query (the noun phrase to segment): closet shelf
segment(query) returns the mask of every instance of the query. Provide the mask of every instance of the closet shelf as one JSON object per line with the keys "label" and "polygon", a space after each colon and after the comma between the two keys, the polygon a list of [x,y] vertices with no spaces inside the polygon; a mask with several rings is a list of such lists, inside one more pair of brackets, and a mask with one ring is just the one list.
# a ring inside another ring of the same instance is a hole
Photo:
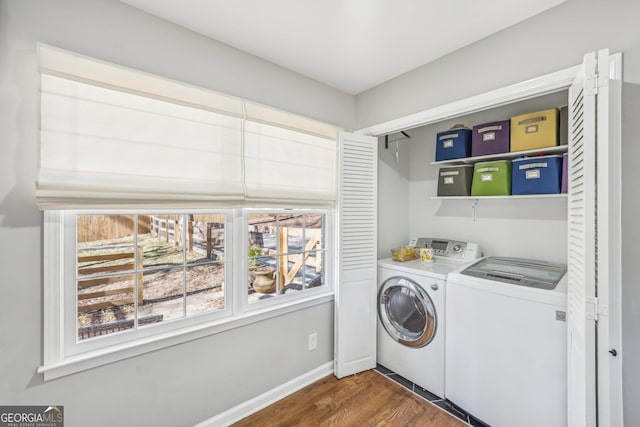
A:
{"label": "closet shelf", "polygon": [[435,161],[431,162],[431,165],[460,164],[464,164],[475,163],[481,161],[499,159],[514,159],[522,156],[542,154],[550,154],[567,152],[568,146],[566,145],[562,145],[547,148],[537,149],[515,152],[510,152],[473,157],[462,158],[440,161]]}
{"label": "closet shelf", "polygon": [[542,194],[520,195],[491,196],[431,196],[430,199],[435,200],[474,200],[497,199],[528,199],[551,198],[566,198],[568,194],[564,193],[558,194]]}

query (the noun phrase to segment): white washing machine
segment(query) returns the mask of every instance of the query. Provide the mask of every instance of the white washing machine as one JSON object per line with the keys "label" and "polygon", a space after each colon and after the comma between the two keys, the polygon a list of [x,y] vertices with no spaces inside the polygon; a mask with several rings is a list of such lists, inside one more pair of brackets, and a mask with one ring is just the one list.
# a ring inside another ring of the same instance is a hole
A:
{"label": "white washing machine", "polygon": [[378,260],[378,295],[377,362],[421,387],[440,397],[444,396],[444,371],[445,355],[444,320],[446,279],[448,274],[480,256],[479,246],[473,243],[441,239],[420,238],[411,240],[409,245],[421,248],[429,246],[433,248],[435,253],[435,263],[423,264],[419,259],[405,262],[395,262],[391,258]]}
{"label": "white washing machine", "polygon": [[559,427],[567,425],[567,331],[565,318],[567,302],[566,295],[566,266],[516,258],[488,257],[449,275],[447,283],[446,317],[447,329],[446,352],[446,398],[476,417],[494,427],[512,426],[527,427]]}

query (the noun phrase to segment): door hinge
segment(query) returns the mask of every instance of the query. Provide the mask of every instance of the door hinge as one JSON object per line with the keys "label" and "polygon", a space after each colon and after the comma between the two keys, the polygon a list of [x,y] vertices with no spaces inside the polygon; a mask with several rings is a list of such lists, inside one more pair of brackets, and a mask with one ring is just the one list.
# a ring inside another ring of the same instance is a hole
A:
{"label": "door hinge", "polygon": [[586,318],[591,320],[598,321],[599,314],[598,299],[597,297],[586,297]]}
{"label": "door hinge", "polygon": [[599,81],[599,77],[597,71],[596,73],[588,77],[586,82],[585,83],[585,91],[586,91],[588,95],[597,95],[598,93]]}

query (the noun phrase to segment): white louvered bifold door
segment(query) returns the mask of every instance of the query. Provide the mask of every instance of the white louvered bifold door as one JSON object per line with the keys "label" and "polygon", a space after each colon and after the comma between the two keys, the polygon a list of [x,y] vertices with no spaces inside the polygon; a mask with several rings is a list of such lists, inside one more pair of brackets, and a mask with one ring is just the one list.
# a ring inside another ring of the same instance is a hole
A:
{"label": "white louvered bifold door", "polygon": [[377,139],[372,137],[342,133],[339,139],[340,146],[338,207],[339,215],[337,263],[338,267],[335,297],[335,324],[334,373],[339,378],[373,368],[376,362],[376,305],[377,227]]}
{"label": "white louvered bifold door", "polygon": [[621,282],[621,107],[622,71],[622,53],[610,55],[607,49],[598,52],[597,131],[597,237],[598,262],[596,295],[598,303],[597,338],[597,378],[598,426],[623,426],[622,389],[620,294]]}
{"label": "white louvered bifold door", "polygon": [[568,371],[568,425],[572,427],[585,426],[594,426],[596,421],[596,409],[595,310],[595,295],[597,263],[596,248],[596,93],[596,54],[587,54],[578,74],[569,91],[569,160],[568,183]]}

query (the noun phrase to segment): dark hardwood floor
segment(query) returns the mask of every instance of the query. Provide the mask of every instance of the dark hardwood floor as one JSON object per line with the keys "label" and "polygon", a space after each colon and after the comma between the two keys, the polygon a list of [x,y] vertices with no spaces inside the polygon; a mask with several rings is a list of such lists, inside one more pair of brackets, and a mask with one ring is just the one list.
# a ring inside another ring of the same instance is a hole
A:
{"label": "dark hardwood floor", "polygon": [[436,427],[463,426],[468,425],[461,421],[375,371],[371,370],[338,380],[332,375],[314,383],[233,425],[236,426],[259,426],[263,427],[288,426],[338,426],[342,427],[357,426],[432,426]]}

